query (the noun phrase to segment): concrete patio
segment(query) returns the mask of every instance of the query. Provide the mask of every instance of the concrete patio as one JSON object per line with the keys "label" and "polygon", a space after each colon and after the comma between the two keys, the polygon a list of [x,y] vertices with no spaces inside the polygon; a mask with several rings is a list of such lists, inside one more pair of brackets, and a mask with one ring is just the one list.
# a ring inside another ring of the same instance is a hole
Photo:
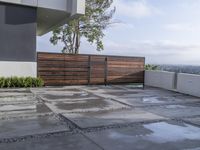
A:
{"label": "concrete patio", "polygon": [[0,150],[62,150],[66,149],[73,150],[139,150],[159,150],[163,149],[170,150],[200,150],[200,99],[195,97],[161,89],[148,87],[144,89],[138,86],[130,85],[114,85],[112,86],[83,86],[53,87],[30,89],[0,89]]}

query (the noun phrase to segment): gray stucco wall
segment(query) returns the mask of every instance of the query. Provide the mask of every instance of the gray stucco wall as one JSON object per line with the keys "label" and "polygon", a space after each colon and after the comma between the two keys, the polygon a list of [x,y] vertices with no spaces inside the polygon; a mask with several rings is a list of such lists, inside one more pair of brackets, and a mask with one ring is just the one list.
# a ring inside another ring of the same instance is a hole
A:
{"label": "gray stucco wall", "polygon": [[27,7],[16,5],[1,3],[0,1],[0,61],[16,61],[35,62],[36,60],[36,26],[37,28],[36,20],[37,16],[36,8],[31,7]]}

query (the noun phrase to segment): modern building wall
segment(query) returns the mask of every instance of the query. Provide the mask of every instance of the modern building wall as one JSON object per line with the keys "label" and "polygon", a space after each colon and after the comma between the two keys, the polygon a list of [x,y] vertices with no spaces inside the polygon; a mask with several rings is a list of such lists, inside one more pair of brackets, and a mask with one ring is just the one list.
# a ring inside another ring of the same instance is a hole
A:
{"label": "modern building wall", "polygon": [[11,3],[12,4],[16,4],[30,6],[37,6],[37,1],[39,0],[0,0],[0,2]]}
{"label": "modern building wall", "polygon": [[20,6],[17,5],[3,4],[0,3],[0,60],[3,61],[28,61],[35,62],[36,60],[36,25],[37,27],[36,20],[36,8]]}
{"label": "modern building wall", "polygon": [[[36,65],[36,33],[37,23],[36,25],[37,13],[36,8],[16,5],[3,3],[0,3],[0,76],[4,75],[9,76],[13,75],[18,76],[26,72],[25,74],[29,76],[36,76],[36,68],[35,63]],[[24,65],[19,65],[22,64],[26,64],[25,66],[29,66],[30,63],[30,69],[24,71]],[[34,69],[32,69],[34,65],[35,67]],[[9,63],[4,63],[7,62]]]}
{"label": "modern building wall", "polygon": [[183,93],[196,96],[199,97],[200,97],[200,75],[196,75],[188,74],[180,73],[178,74],[177,83],[177,91]]}
{"label": "modern building wall", "polygon": [[79,16],[85,13],[85,0],[0,0],[0,76],[29,76],[36,77],[37,68],[36,51],[36,35],[42,35],[52,30],[56,27],[60,26],[68,22],[71,18]]}
{"label": "modern building wall", "polygon": [[37,33],[38,35],[42,35],[50,31],[54,28],[58,26],[62,25],[66,23],[71,19],[77,17],[84,14],[85,12],[85,0],[0,0],[0,3],[14,4],[20,6],[26,6],[37,8]]}
{"label": "modern building wall", "polygon": [[47,9],[52,9],[60,11],[64,11],[71,14],[72,16],[77,14],[81,15],[85,13],[85,0],[0,0],[0,2],[2,2],[14,4],[28,6],[40,8]]}
{"label": "modern building wall", "polygon": [[[69,6],[67,7],[72,6],[71,8],[71,12],[72,16],[75,16],[76,17],[80,15],[80,14],[84,14],[85,12],[85,0],[71,0],[71,4],[72,5],[67,5]],[[70,3],[70,2],[69,0],[68,4]]]}
{"label": "modern building wall", "polygon": [[174,90],[175,88],[175,83],[174,85],[176,78],[175,73],[171,72],[159,71],[145,71],[145,85],[150,86],[157,87],[170,90]]}

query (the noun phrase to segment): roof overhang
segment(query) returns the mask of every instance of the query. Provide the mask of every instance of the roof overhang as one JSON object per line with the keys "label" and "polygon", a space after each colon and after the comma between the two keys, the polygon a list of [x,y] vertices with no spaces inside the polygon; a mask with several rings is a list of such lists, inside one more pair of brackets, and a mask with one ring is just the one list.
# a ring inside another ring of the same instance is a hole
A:
{"label": "roof overhang", "polygon": [[60,26],[66,23],[71,19],[77,17],[84,14],[85,12],[85,0],[0,0],[0,2],[10,3],[20,5],[32,7],[36,7],[37,9],[37,33],[38,35],[42,35],[52,30],[56,27]]}

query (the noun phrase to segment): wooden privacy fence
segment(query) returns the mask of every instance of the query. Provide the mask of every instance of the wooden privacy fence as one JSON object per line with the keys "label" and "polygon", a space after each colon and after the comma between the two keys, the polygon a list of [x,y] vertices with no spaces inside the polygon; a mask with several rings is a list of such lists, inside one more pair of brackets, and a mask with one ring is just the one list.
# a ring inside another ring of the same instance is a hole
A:
{"label": "wooden privacy fence", "polygon": [[42,78],[47,86],[51,86],[74,85],[79,85],[108,84],[131,83],[144,83],[144,67],[145,59],[141,57],[127,57],[115,56],[81,55],[72,55],[56,53],[43,53],[39,52],[37,58],[38,56],[38,76]]}

